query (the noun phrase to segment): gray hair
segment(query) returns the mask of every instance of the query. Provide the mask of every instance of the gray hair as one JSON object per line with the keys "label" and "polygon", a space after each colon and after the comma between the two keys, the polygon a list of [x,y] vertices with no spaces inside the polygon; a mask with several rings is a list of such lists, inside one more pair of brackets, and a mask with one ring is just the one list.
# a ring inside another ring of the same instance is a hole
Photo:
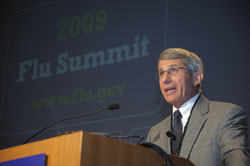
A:
{"label": "gray hair", "polygon": [[[190,51],[180,48],[171,48],[164,50],[160,55],[158,62],[158,64],[160,60],[165,60],[178,59],[182,59],[184,60],[184,64],[188,69],[188,71],[192,74],[198,71],[200,71],[204,76],[204,72],[202,60],[194,53]],[[201,85],[199,85],[199,89],[201,93]]]}

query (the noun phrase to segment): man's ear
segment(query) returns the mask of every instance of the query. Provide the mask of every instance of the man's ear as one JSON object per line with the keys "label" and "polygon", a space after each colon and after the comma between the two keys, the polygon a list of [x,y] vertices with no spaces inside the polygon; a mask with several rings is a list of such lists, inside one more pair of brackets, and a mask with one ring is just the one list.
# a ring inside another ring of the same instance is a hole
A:
{"label": "man's ear", "polygon": [[200,84],[201,84],[201,83],[203,79],[203,75],[201,71],[196,71],[198,72],[193,73],[193,85],[196,86]]}

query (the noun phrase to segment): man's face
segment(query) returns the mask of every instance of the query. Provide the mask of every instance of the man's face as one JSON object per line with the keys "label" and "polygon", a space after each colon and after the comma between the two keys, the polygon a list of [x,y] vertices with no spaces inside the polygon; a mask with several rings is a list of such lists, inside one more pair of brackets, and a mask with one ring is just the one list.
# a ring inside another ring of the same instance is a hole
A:
{"label": "man's face", "polygon": [[188,100],[198,93],[198,90],[197,85],[202,82],[201,81],[203,77],[203,74],[202,76],[196,73],[192,74],[188,71],[186,66],[184,64],[182,59],[175,59],[171,60],[160,60],[158,64],[158,71],[167,71],[171,68],[177,68],[178,72],[170,74],[167,73],[169,72],[165,72],[160,78],[159,76],[159,83],[161,91],[166,101],[177,108],[178,108]]}

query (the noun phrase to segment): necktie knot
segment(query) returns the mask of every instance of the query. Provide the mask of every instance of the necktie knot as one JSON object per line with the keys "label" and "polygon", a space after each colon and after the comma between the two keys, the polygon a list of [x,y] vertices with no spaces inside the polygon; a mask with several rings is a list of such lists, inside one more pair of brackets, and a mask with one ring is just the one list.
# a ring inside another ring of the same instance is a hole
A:
{"label": "necktie knot", "polygon": [[181,120],[182,116],[181,112],[178,110],[177,109],[174,113],[174,119],[179,120]]}

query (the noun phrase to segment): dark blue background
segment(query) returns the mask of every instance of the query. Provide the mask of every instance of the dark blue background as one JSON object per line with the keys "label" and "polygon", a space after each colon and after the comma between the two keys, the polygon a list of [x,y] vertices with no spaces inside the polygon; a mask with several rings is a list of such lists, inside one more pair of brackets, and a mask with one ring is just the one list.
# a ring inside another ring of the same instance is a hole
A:
{"label": "dark blue background", "polygon": [[[18,1],[13,0],[5,3],[1,12],[1,83],[0,142],[0,147],[3,148],[20,144],[39,129],[56,120],[70,116],[84,114],[102,107],[114,102],[120,102],[121,110],[103,113],[86,118],[71,120],[61,123],[46,131],[32,140],[33,141],[55,136],[60,132],[82,130],[92,132],[105,132],[117,135],[147,135],[149,128],[169,114],[172,107],[164,102],[160,93],[158,83],[155,77],[158,56],[163,49],[171,47],[178,47],[187,49],[196,53],[202,58],[205,70],[205,75],[203,83],[203,94],[211,100],[216,100],[235,103],[241,106],[247,111],[248,117],[250,117],[249,91],[249,71],[250,33],[249,13],[250,5],[248,0],[235,1],[231,0],[223,1],[200,1],[196,0],[188,1],[173,0],[149,1],[114,1],[110,0],[102,1],[97,0],[91,1],[52,1],[46,0],[38,2],[30,0]],[[60,53],[68,52],[71,57],[101,50],[105,50],[119,46],[127,45],[131,46],[136,36],[140,36],[140,42],[145,35],[150,42],[147,48],[148,56],[109,65],[72,72],[68,72],[62,75],[56,75],[57,59]],[[95,100],[59,105],[37,109],[33,109],[31,104],[34,99],[42,99],[54,96],[71,95],[75,88],[90,89],[95,93],[101,88],[123,84],[126,88],[121,96],[117,95],[109,98],[102,102]],[[77,37],[64,40],[57,40],[57,36],[60,30],[58,24],[63,18],[70,19],[77,15],[82,19],[86,13],[96,13],[103,9],[107,12],[107,23],[105,29],[101,31],[93,31],[87,35],[81,34]],[[19,73],[18,62],[39,58],[40,63],[51,62],[52,77],[30,80],[28,76],[25,82],[16,82]],[[123,141],[137,142],[133,139]]]}

